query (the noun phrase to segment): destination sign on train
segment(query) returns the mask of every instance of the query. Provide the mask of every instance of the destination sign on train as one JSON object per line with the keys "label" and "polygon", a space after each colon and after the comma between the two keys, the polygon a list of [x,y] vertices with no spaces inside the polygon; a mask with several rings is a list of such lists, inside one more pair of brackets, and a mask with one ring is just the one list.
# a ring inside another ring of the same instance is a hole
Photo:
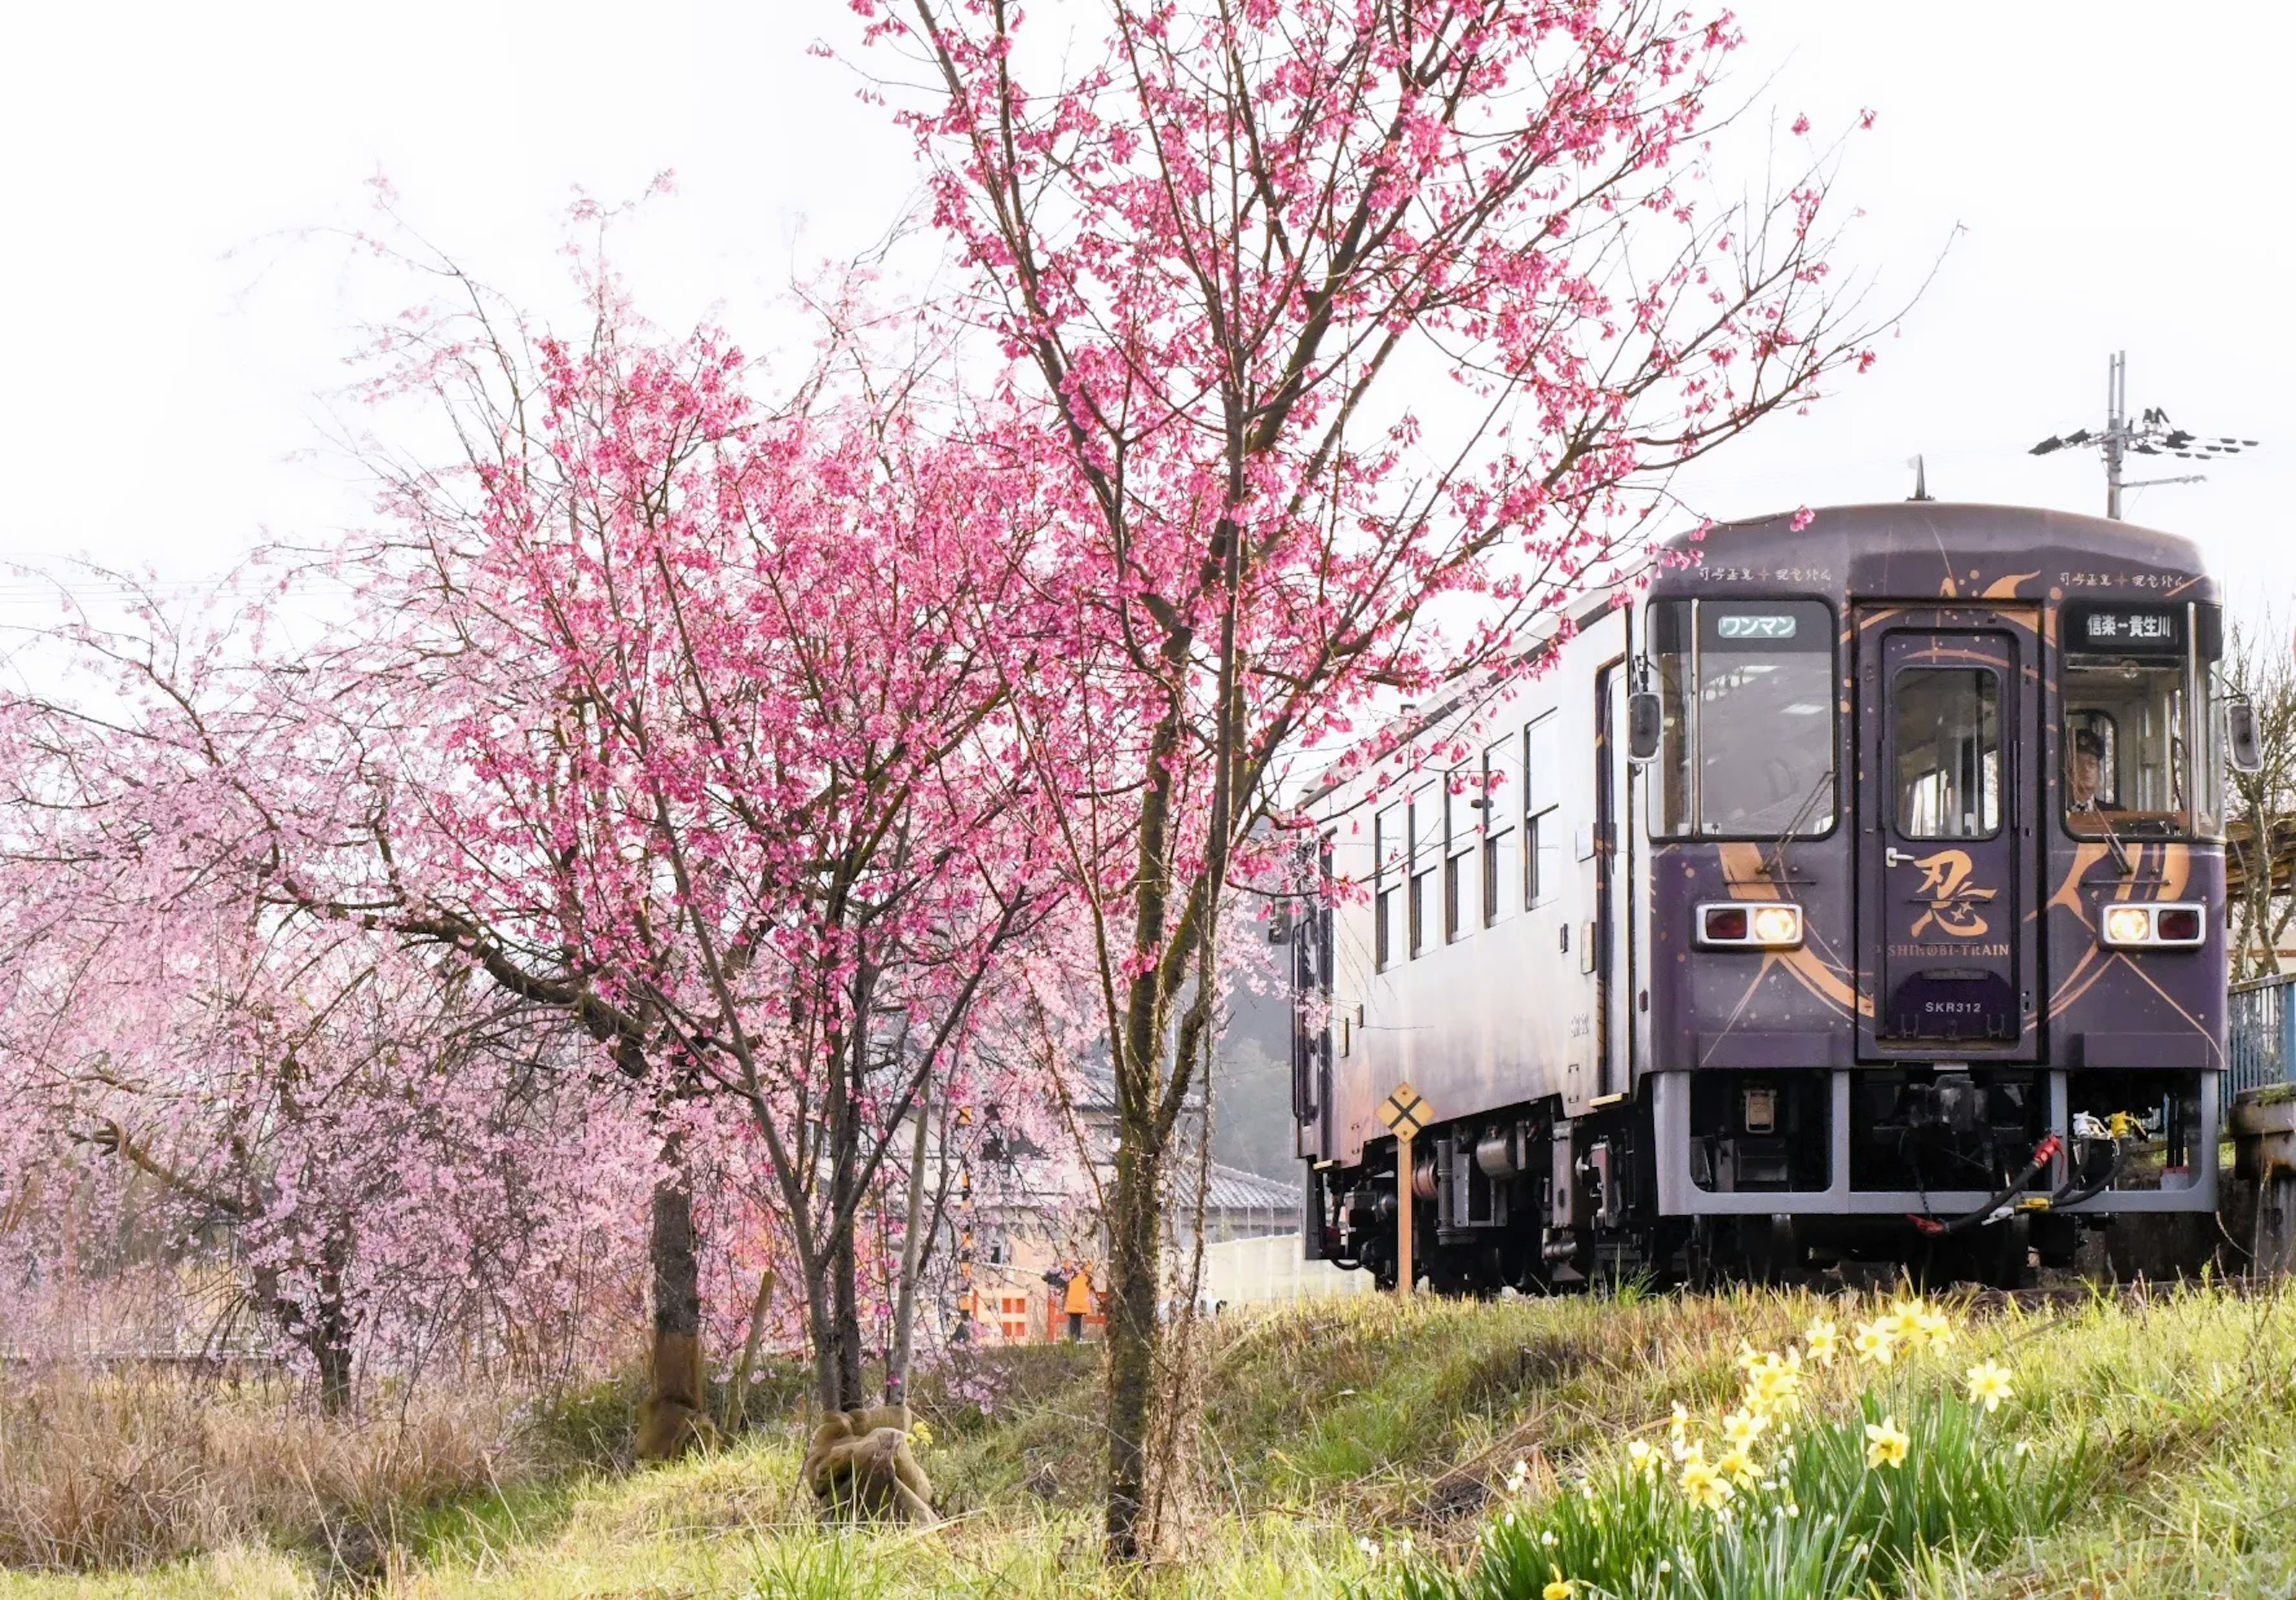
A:
{"label": "destination sign on train", "polygon": [[1795,636],[1798,618],[1790,613],[1764,613],[1760,614],[1723,614],[1718,619],[1718,635],[1722,639],[1786,640]]}
{"label": "destination sign on train", "polygon": [[2180,652],[2184,644],[2184,617],[2182,608],[2160,606],[2087,605],[2067,607],[2066,648],[2103,651],[2126,653]]}

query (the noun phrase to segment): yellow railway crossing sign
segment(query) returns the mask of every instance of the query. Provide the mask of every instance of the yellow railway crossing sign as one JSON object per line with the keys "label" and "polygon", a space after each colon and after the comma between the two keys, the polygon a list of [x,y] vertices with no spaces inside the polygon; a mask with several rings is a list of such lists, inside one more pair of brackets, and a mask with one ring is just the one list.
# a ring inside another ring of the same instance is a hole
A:
{"label": "yellow railway crossing sign", "polygon": [[1414,1138],[1434,1120],[1434,1114],[1427,1101],[1407,1081],[1398,1085],[1381,1104],[1378,1114],[1383,1125],[1400,1138],[1406,1140]]}

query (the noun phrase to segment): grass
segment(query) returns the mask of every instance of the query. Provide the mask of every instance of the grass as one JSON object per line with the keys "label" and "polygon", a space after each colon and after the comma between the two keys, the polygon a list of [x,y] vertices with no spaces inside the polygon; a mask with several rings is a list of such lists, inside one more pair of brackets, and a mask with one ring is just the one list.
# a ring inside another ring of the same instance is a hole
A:
{"label": "grass", "polygon": [[[545,1408],[463,1396],[355,1430],[330,1428],[275,1395],[48,1381],[0,1400],[0,1597],[316,1596],[346,1574],[390,1597],[750,1597],[1114,1595],[1095,1558],[1098,1371],[1092,1350],[1040,1350],[945,1374],[922,1399],[937,1437],[923,1459],[952,1521],[936,1530],[840,1532],[821,1527],[793,1489],[801,1436],[794,1418],[764,1424],[715,1456],[638,1472],[627,1465],[627,1405],[608,1394]],[[1875,1307],[1750,1294],[1469,1303],[1351,1299],[1233,1320],[1221,1331],[1210,1378],[1201,1489],[1184,1552],[1153,1586],[1172,1596],[1401,1595],[1407,1566],[1447,1594],[1537,1596],[1543,1568],[1471,1588],[1509,1514],[1529,1534],[1567,1527],[1582,1480],[1622,1492],[1629,1443],[1662,1445],[1677,1401],[1711,1427],[1739,1392],[1738,1348],[1779,1348],[1823,1309],[1847,1326]],[[1960,1339],[1921,1376],[1893,1368],[1881,1393],[1926,1460],[1980,1473],[1927,1499],[1908,1490],[1870,1578],[1917,1600],[2296,1593],[2296,1289],[2248,1296],[2218,1288],[2021,1309],[1985,1301],[1959,1309]],[[1978,1431],[2034,1442],[2063,1505],[1939,1434],[1971,1420],[1957,1391],[1963,1366],[1995,1358],[2015,1371],[2015,1396]],[[1824,1399],[1840,1434],[1803,1433],[1793,1491],[1816,1507],[1845,1505],[1862,1468],[1863,1422],[1849,1387]],[[1906,1520],[1931,1503],[1960,1506],[1954,1527]],[[1869,1505],[1862,1538],[1883,1543]]]}

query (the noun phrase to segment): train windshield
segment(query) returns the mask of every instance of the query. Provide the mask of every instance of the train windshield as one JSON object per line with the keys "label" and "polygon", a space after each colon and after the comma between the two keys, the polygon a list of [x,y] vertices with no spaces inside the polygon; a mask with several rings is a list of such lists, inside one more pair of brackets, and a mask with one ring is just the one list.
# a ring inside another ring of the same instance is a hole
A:
{"label": "train windshield", "polygon": [[2183,606],[2092,604],[2068,607],[2062,624],[2065,650],[2060,681],[2062,711],[2060,787],[2066,828],[2079,837],[2148,839],[2218,832],[2220,825],[2218,726],[2221,709],[2205,694],[2196,708],[2194,687],[2211,681],[2210,640],[2187,641],[2188,611]]}
{"label": "train windshield", "polygon": [[1652,608],[1652,654],[1666,720],[1657,783],[1653,785],[1654,833],[1764,837],[1822,834],[1831,830],[1836,809],[1833,619],[1825,605],[1813,601],[1703,601],[1660,603]]}

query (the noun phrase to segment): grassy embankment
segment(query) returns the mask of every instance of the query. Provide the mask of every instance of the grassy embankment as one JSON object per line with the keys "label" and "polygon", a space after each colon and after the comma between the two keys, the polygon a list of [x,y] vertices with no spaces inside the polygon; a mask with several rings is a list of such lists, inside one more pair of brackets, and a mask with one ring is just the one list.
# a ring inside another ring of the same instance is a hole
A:
{"label": "grassy embankment", "polygon": [[[987,1415],[942,1399],[925,1459],[952,1521],[935,1531],[824,1531],[792,1491],[800,1440],[794,1422],[765,1425],[711,1458],[636,1473],[614,1458],[627,1442],[627,1398],[614,1393],[537,1413],[475,1400],[338,1431],[265,1399],[144,1385],[42,1386],[0,1401],[0,1564],[68,1564],[81,1570],[0,1574],[0,1596],[304,1596],[331,1590],[424,1597],[1045,1596],[1114,1592],[1095,1565],[1093,1352],[1039,1350],[997,1376],[1004,1399]],[[1620,1470],[1632,1443],[1665,1448],[1670,1408],[1682,1403],[1710,1436],[1740,1392],[1740,1344],[1784,1349],[1820,1314],[1849,1329],[1885,1303],[1748,1296],[1497,1303],[1344,1301],[1233,1323],[1216,1356],[1199,1514],[1168,1592],[1203,1596],[1392,1592],[1406,1537],[1415,1562],[1471,1571],[1481,1534],[1507,1512],[1537,1529],[1581,1482],[1644,1482],[1693,1538],[1706,1524],[1672,1504],[1673,1474],[1643,1481]],[[2056,1462],[2079,1454],[2072,1506],[2061,1520],[2011,1507],[2012,1531],[1975,1563],[1956,1556],[1975,1514],[1940,1506],[1915,1571],[1890,1575],[1889,1588],[1927,1597],[2296,1593],[2296,1290],[2248,1299],[2217,1290],[2036,1308],[1956,1307],[1954,1342],[1883,1374],[1845,1360],[1812,1380],[1802,1438],[1816,1457],[1825,1414],[1850,1438],[1848,1472],[1859,1473],[1852,1392],[1869,1383],[1939,1396],[1931,1409],[2004,1450],[2019,1439]],[[1956,1412],[1967,1365],[1996,1359],[2013,1373],[2014,1396],[1991,1415]]]}

